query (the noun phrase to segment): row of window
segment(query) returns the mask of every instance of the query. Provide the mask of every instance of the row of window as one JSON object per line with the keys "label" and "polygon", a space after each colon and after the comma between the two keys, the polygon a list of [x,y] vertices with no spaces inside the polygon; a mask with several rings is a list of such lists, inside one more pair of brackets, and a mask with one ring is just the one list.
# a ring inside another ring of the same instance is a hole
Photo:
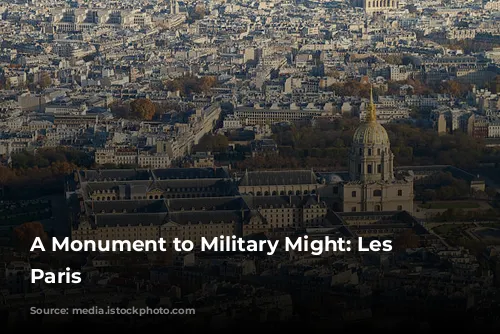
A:
{"label": "row of window", "polygon": [[[365,171],[369,174],[373,174],[373,166],[372,164],[368,164],[367,167],[367,171]],[[382,168],[381,164],[377,164],[376,173],[380,174],[381,172],[382,174]],[[361,164],[358,164],[358,173],[363,173],[362,166]]]}
{"label": "row of window", "polygon": [[[368,156],[372,156],[373,152],[374,151],[370,148],[367,149],[367,154]],[[362,156],[364,155],[364,150],[363,148],[359,148],[359,155]],[[376,151],[376,155],[381,155],[382,151],[379,147]],[[384,151],[384,153],[387,153],[387,148],[385,148]]]}
{"label": "row of window", "polygon": [[[316,190],[313,190],[309,192],[308,190],[300,191],[301,190],[294,191],[296,192],[289,190],[291,191],[286,192],[284,191],[280,191],[279,194],[281,196],[292,195],[290,196],[297,195],[307,195],[312,194],[312,195],[316,194]],[[278,196],[278,192],[276,191],[268,192],[270,191],[260,192],[262,191],[257,191],[254,195],[254,192],[249,192],[249,195],[264,196]]]}
{"label": "row of window", "polygon": [[[381,209],[381,205],[377,205],[379,204],[375,205],[374,211],[380,212],[382,208]],[[397,211],[402,211],[403,209],[402,205],[398,205],[397,207]],[[351,209],[351,212],[355,212],[357,211],[357,207],[353,206]]]}
{"label": "row of window", "polygon": [[[381,197],[382,195],[382,190],[378,189],[377,189],[373,191],[373,196],[376,197]],[[403,196],[403,192],[400,188],[397,193],[397,196]],[[352,191],[352,194],[351,194],[353,198],[357,197],[357,191]]]}

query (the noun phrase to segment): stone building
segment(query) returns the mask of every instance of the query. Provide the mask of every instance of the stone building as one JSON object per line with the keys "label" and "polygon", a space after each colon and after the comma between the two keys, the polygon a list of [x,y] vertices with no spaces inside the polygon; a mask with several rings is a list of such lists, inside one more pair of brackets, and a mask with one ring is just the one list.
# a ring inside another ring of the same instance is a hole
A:
{"label": "stone building", "polygon": [[372,97],[365,122],[360,125],[355,132],[349,156],[349,181],[339,182],[339,190],[343,211],[357,212],[362,211],[399,211],[403,210],[413,213],[413,180],[411,176],[394,176],[394,156],[390,149],[389,137],[384,127],[377,122],[375,105]]}
{"label": "stone building", "polygon": [[364,8],[365,12],[369,14],[385,12],[392,9],[397,9],[399,6],[399,0],[354,0],[354,6]]}
{"label": "stone building", "polygon": [[303,195],[316,194],[317,191],[321,186],[315,173],[311,170],[291,170],[285,171],[256,171],[248,172],[247,170],[239,182],[238,189],[241,194],[245,194],[259,196],[274,196],[297,195]]}

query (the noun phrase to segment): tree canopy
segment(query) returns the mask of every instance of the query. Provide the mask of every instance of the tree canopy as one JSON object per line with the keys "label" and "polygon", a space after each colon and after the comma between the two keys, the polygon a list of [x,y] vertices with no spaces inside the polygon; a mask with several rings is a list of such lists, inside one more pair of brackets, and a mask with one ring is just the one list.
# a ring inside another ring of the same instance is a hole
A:
{"label": "tree canopy", "polygon": [[26,252],[30,249],[36,237],[41,237],[42,242],[46,242],[48,238],[43,226],[40,222],[30,222],[22,224],[14,229],[14,240],[19,249]]}
{"label": "tree canopy", "polygon": [[61,147],[56,149],[48,148],[39,149],[35,152],[24,151],[12,155],[12,168],[4,166],[0,166],[0,187],[3,187],[3,194],[5,199],[27,199],[45,195],[61,191],[61,186],[64,177],[68,175],[77,168],[88,168],[92,166],[93,160],[89,154],[78,150]]}
{"label": "tree canopy", "polygon": [[[359,123],[359,119],[340,119],[333,121],[319,121],[315,127],[307,125],[298,125],[287,128],[275,127],[273,137],[277,144],[279,152],[270,157],[251,157],[238,164],[241,169],[278,168],[288,167],[326,169],[345,169],[347,166],[349,149],[351,145],[354,132]],[[403,124],[386,124],[385,127],[390,138],[392,150],[395,156],[395,164],[401,166],[442,164],[456,166],[460,168],[469,169],[475,168],[480,161],[486,157],[494,162],[500,159],[498,150],[486,147],[483,141],[472,138],[466,134],[460,132],[440,136],[435,130],[419,128],[413,125]]]}
{"label": "tree canopy", "polygon": [[169,91],[179,91],[182,96],[187,96],[194,93],[208,93],[210,89],[216,86],[217,82],[216,77],[212,76],[205,76],[200,78],[193,76],[185,76],[178,78],[164,82],[164,88]]}
{"label": "tree canopy", "polygon": [[135,100],[130,103],[130,111],[133,118],[144,120],[152,120],[154,116],[156,113],[156,107],[154,103],[150,100],[148,99],[141,98]]}

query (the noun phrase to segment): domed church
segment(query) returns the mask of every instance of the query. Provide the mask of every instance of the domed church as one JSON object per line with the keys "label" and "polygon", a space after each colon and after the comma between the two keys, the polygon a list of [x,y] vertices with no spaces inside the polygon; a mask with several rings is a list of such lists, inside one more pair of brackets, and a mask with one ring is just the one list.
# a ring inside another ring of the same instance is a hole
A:
{"label": "domed church", "polygon": [[390,211],[403,210],[413,213],[413,179],[409,177],[396,178],[394,174],[394,156],[390,149],[390,142],[387,132],[384,127],[377,122],[376,115],[376,110],[373,100],[372,92],[365,120],[356,130],[353,139],[353,143],[349,155],[349,181],[345,181],[339,184],[343,208],[343,212],[382,211]]}

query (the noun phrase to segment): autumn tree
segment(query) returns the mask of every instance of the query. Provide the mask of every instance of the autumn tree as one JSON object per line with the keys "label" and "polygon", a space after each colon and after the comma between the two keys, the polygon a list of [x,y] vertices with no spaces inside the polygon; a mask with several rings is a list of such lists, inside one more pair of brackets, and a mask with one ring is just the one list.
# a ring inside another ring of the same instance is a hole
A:
{"label": "autumn tree", "polygon": [[213,76],[207,76],[201,78],[200,88],[202,92],[208,92],[213,86],[214,88],[217,82],[217,78]]}
{"label": "autumn tree", "polygon": [[470,85],[464,84],[459,82],[455,80],[446,80],[448,81],[443,81],[438,87],[438,92],[441,93],[448,94],[452,96],[459,97],[465,97],[465,95],[469,92],[471,88]]}
{"label": "autumn tree", "polygon": [[[343,83],[335,83],[329,87],[336,95],[343,96],[359,96],[365,98],[370,98],[370,92],[371,86],[368,84],[354,80],[350,80]],[[376,96],[381,95],[380,91],[377,87],[373,87],[373,94]]]}
{"label": "autumn tree", "polygon": [[156,109],[155,104],[148,99],[140,98],[142,99],[137,99],[131,102],[130,104],[130,108],[132,116],[139,119],[146,120],[152,120],[156,112]]}
{"label": "autumn tree", "polygon": [[190,16],[191,19],[196,20],[203,19],[205,15],[205,6],[202,4],[200,3],[196,5],[193,11]]}
{"label": "autumn tree", "polygon": [[182,96],[187,96],[191,94],[202,93],[209,93],[210,89],[216,86],[217,82],[216,77],[212,76],[205,76],[200,78],[193,76],[184,76],[179,78],[178,78],[164,82],[164,88],[169,91],[179,91]]}
{"label": "autumn tree", "polygon": [[23,224],[19,226],[14,229],[14,240],[19,249],[24,252],[28,252],[33,244],[33,243],[38,236],[44,244],[47,241],[48,237],[44,229],[42,224],[39,222],[29,222]]}

